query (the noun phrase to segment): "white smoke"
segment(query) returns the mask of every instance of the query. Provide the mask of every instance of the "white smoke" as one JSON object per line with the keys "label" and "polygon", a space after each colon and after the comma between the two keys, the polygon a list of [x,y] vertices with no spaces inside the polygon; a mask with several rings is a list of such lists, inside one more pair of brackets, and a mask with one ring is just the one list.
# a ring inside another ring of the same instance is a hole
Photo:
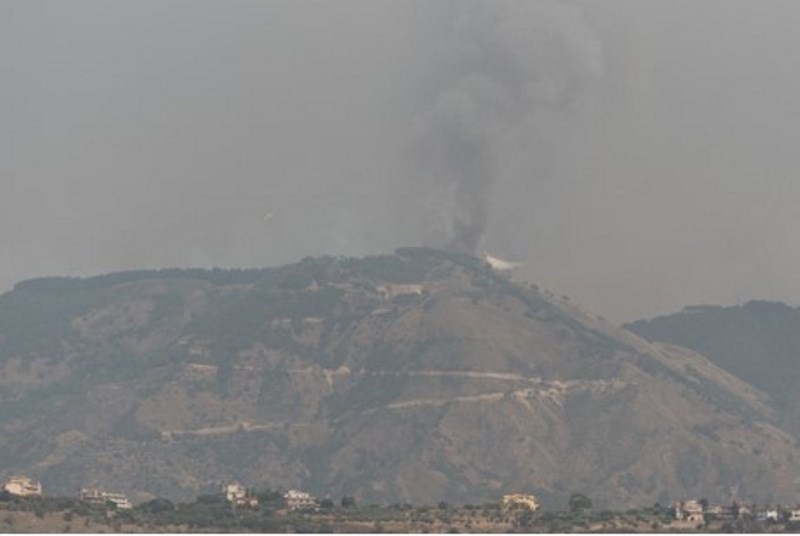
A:
{"label": "white smoke", "polygon": [[417,179],[425,182],[434,193],[429,209],[439,215],[439,220],[431,223],[429,238],[435,245],[470,253],[476,253],[487,228],[491,193],[496,179],[496,155],[501,145],[541,110],[569,110],[602,72],[601,46],[578,7],[571,2],[555,0],[507,1],[457,0],[439,4],[433,32],[438,42],[431,52],[433,69],[421,83],[423,96],[416,121],[413,149]]}

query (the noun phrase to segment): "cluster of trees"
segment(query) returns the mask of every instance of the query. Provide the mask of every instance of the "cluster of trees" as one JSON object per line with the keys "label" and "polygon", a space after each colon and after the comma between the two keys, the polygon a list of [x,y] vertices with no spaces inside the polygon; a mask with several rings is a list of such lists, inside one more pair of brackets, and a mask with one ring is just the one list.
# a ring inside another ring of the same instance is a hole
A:
{"label": "cluster of trees", "polygon": [[340,527],[363,527],[363,523],[373,523],[377,531],[387,523],[393,526],[426,527],[435,525],[440,529],[465,530],[495,524],[526,530],[544,530],[568,532],[578,528],[587,529],[604,522],[609,527],[641,527],[642,522],[657,528],[669,522],[667,509],[657,505],[652,508],[625,512],[593,511],[591,498],[581,492],[572,493],[565,504],[566,509],[556,512],[535,512],[523,509],[507,510],[496,504],[452,506],[444,500],[433,506],[414,506],[409,504],[379,505],[360,505],[354,496],[346,495],[335,501],[331,498],[323,499],[315,511],[287,511],[282,492],[272,489],[262,489],[251,491],[259,500],[258,508],[235,507],[220,493],[200,495],[191,503],[176,503],[165,498],[157,498],[139,505],[130,510],[117,510],[113,504],[101,505],[88,504],[74,498],[21,498],[0,492],[0,501],[14,503],[14,510],[29,510],[40,516],[55,512],[71,523],[73,515],[103,523],[112,522],[115,526],[166,527],[184,527],[190,530],[249,531],[265,532],[302,531],[324,532]]}
{"label": "cluster of trees", "polygon": [[[18,520],[11,514],[15,511],[30,512],[40,518],[55,514],[69,526],[80,521],[87,528],[92,523],[111,525],[118,531],[130,526],[169,530],[176,528],[198,531],[213,530],[227,532],[326,532],[351,529],[380,531],[390,527],[410,530],[466,531],[490,527],[512,529],[534,532],[571,532],[585,530],[639,531],[645,527],[655,531],[668,526],[672,520],[671,510],[658,504],[651,507],[620,512],[592,510],[592,500],[582,492],[571,493],[562,511],[535,512],[525,509],[503,509],[499,503],[453,506],[443,500],[434,506],[415,506],[410,504],[376,505],[359,505],[354,496],[346,495],[337,501],[328,498],[321,501],[314,511],[287,511],[282,492],[272,488],[251,491],[260,500],[257,508],[235,507],[219,493],[202,495],[188,503],[176,503],[164,498],[157,498],[127,510],[119,510],[111,503],[100,505],[87,503],[74,498],[58,497],[40,497],[22,498],[0,490],[0,502],[7,513],[3,523],[9,527]],[[739,519],[720,525],[723,531],[762,531],[764,526],[748,520]],[[782,520],[783,530],[796,531],[800,525]]]}

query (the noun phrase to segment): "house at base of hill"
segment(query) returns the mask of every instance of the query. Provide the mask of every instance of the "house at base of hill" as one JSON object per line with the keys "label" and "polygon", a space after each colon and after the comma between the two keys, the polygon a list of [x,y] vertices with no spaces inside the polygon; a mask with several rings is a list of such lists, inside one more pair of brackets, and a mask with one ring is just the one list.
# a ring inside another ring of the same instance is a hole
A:
{"label": "house at base of hill", "polygon": [[714,520],[722,520],[726,521],[735,520],[739,515],[738,509],[733,506],[719,505],[713,505],[708,507],[705,512],[705,516]]}
{"label": "house at base of hill", "polygon": [[309,493],[297,490],[289,490],[284,495],[284,499],[288,508],[292,510],[316,509],[318,506],[318,502],[316,498]]}
{"label": "house at base of hill", "polygon": [[674,516],[677,521],[684,521],[688,523],[694,523],[701,524],[705,522],[704,511],[702,504],[696,500],[688,500],[684,502],[680,502],[675,504]]}
{"label": "house at base of hill", "polygon": [[13,495],[25,497],[32,496],[42,496],[42,486],[40,482],[24,476],[11,476],[3,487],[4,490]]}
{"label": "house at base of hill", "polygon": [[505,509],[522,509],[532,511],[538,510],[540,506],[536,496],[528,494],[515,493],[513,494],[507,494],[502,497],[502,507]]}
{"label": "house at base of hill", "polygon": [[243,486],[237,482],[233,482],[223,486],[223,493],[225,494],[226,500],[235,506],[254,507],[258,507],[258,499],[253,495]]}
{"label": "house at base of hill", "polygon": [[757,509],[756,514],[756,520],[764,522],[778,522],[780,517],[780,513],[777,507],[766,507]]}
{"label": "house at base of hill", "polygon": [[80,493],[81,500],[91,504],[104,505],[111,502],[116,508],[124,510],[133,508],[133,504],[129,500],[125,494],[108,492],[97,489],[92,488],[88,489],[82,489]]}

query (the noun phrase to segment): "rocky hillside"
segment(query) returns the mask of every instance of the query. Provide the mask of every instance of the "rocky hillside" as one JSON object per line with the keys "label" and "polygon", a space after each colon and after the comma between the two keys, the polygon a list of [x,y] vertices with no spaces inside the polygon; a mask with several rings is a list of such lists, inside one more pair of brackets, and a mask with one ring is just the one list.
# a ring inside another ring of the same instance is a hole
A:
{"label": "rocky hillside", "polygon": [[776,417],[763,394],[690,350],[645,340],[530,287],[512,282],[473,257],[409,247],[393,255],[361,259],[314,258],[276,269],[236,271],[177,270],[123,273],[84,279],[41,279],[24,282],[0,298],[0,458],[1,472],[24,472],[44,480],[46,491],[69,493],[88,484],[124,490],[141,499],[156,495],[191,497],[231,478],[252,485],[298,487],[323,495],[355,494],[361,501],[470,502],[493,500],[508,490],[530,491],[553,503],[580,489],[600,507],[622,507],[690,496],[728,501],[733,494],[761,501],[798,497],[796,445],[776,424]]}
{"label": "rocky hillside", "polygon": [[627,328],[650,340],[667,342],[684,346],[705,355],[717,365],[768,394],[770,404],[776,409],[785,425],[800,436],[800,331],[800,308],[793,308],[778,302],[753,301],[741,306],[730,307],[708,306],[689,306],[679,313],[630,323]]}

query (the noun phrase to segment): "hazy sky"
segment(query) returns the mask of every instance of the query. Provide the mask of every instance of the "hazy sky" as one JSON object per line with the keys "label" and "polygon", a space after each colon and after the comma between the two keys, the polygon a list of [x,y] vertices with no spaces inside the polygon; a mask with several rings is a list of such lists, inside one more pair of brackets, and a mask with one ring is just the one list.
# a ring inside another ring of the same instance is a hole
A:
{"label": "hazy sky", "polygon": [[275,265],[321,254],[366,255],[418,244],[475,248],[527,263],[522,276],[614,320],[626,320],[700,303],[732,304],[757,297],[800,304],[800,186],[796,177],[800,155],[800,31],[800,3],[790,0],[640,0],[495,2],[359,1],[0,1],[0,247],[0,290],[33,276],[90,274],[142,267]]}

